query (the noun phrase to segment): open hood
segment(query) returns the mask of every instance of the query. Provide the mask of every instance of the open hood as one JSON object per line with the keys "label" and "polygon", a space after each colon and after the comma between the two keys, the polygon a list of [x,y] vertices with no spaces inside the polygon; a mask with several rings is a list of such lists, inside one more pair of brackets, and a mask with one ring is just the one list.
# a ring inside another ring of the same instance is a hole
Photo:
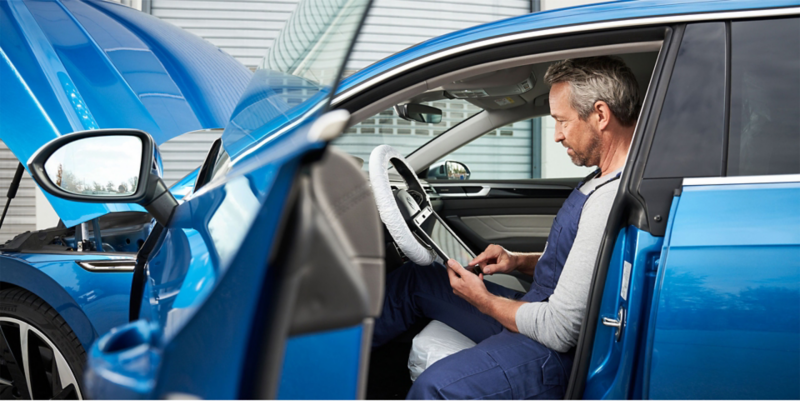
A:
{"label": "open hood", "polygon": [[[0,3],[0,138],[23,164],[44,144],[58,136],[77,131],[108,128],[133,128],[148,132],[159,144],[189,131],[225,127],[252,74],[246,67],[210,43],[157,18],[115,3],[89,0],[8,0]],[[78,203],[56,198],[45,193],[52,206],[68,227],[114,211],[144,210],[139,206]]]}

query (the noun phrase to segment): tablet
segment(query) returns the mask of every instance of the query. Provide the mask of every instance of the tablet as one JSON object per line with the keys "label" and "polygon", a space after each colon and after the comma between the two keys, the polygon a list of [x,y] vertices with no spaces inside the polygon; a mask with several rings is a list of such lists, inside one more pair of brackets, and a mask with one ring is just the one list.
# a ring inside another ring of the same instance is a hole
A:
{"label": "tablet", "polygon": [[[448,257],[454,259],[459,262],[462,266],[466,266],[476,256],[469,249],[450,229],[440,218],[438,215],[434,214],[433,223],[430,233],[431,239],[439,246],[441,251]],[[447,260],[439,260],[444,264]]]}

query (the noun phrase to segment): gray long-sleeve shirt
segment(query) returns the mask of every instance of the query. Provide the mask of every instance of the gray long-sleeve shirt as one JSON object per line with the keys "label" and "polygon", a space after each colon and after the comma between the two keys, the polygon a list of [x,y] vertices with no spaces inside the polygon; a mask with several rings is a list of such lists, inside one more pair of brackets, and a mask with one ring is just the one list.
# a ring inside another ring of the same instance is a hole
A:
{"label": "gray long-sleeve shirt", "polygon": [[[575,240],[568,256],[553,294],[548,301],[527,303],[521,306],[516,313],[516,324],[519,331],[555,351],[565,352],[577,344],[580,329],[585,312],[593,271],[608,218],[620,180],[615,181],[601,187],[589,197],[583,207]],[[604,176],[587,181],[580,189],[583,193],[587,193],[616,176],[621,169]]]}

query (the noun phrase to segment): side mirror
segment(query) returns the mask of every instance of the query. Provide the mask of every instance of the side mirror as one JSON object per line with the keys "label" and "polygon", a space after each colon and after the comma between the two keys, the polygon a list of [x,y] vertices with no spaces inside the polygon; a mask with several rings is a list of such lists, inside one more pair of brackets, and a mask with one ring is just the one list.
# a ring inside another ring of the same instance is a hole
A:
{"label": "side mirror", "polygon": [[143,131],[124,129],[108,129],[77,132],[56,138],[41,147],[29,160],[28,166],[32,176],[42,189],[59,198],[90,203],[135,203],[141,205],[162,225],[166,225],[178,203],[160,178],[156,158],[157,148],[151,136]]}
{"label": "side mirror", "polygon": [[437,124],[441,122],[442,118],[442,111],[443,110],[421,104],[409,103],[408,104],[396,105],[395,109],[401,119],[425,123]]}
{"label": "side mirror", "polygon": [[471,174],[470,170],[466,164],[456,161],[448,160],[441,163],[434,164],[430,167],[427,174],[427,179],[440,180],[468,180]]}

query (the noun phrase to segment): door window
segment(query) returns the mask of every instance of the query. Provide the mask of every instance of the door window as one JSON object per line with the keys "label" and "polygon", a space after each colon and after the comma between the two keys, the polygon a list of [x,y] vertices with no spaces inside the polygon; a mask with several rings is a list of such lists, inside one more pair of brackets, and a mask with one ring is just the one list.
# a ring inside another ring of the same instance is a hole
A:
{"label": "door window", "polygon": [[729,176],[748,175],[797,174],[800,170],[800,18],[733,22],[731,28],[732,43],[731,56],[731,108],[727,171]]}
{"label": "door window", "polygon": [[644,178],[701,177],[720,176],[722,168],[722,155],[724,132],[725,45],[726,35],[724,22],[687,25],[679,50],[657,126],[655,139],[651,147]]}

